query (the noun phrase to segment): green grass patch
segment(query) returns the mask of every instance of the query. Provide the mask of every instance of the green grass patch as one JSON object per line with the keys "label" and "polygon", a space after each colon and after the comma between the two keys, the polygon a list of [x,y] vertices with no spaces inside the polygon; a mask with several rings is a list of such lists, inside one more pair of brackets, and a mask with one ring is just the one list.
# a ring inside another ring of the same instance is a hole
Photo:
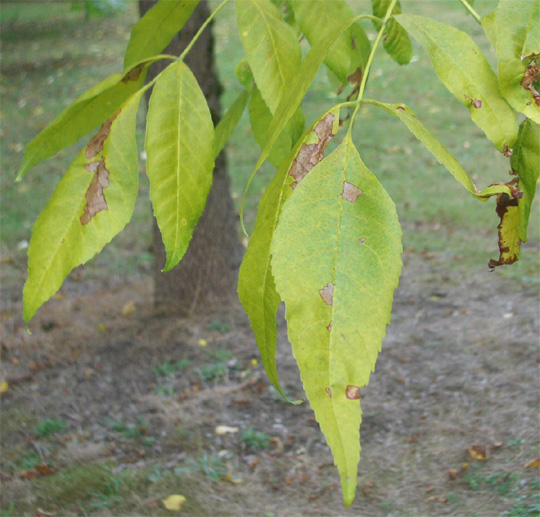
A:
{"label": "green grass patch", "polygon": [[67,427],[67,422],[62,419],[46,419],[37,424],[34,428],[34,433],[39,437],[47,437],[57,433],[66,429]]}
{"label": "green grass patch", "polygon": [[243,430],[241,434],[241,442],[249,449],[254,452],[268,448],[270,444],[270,440],[271,436],[263,432],[256,430],[252,428],[248,428]]}
{"label": "green grass patch", "polygon": [[172,361],[168,361],[157,366],[153,369],[153,373],[157,376],[174,376],[178,372],[185,370],[191,363],[192,361],[185,359],[174,362]]}

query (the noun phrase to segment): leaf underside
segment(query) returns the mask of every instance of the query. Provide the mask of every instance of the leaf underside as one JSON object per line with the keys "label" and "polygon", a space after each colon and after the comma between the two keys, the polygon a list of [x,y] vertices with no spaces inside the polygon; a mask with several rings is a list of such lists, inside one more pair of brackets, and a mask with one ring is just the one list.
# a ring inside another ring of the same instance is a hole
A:
{"label": "leaf underside", "polygon": [[[411,41],[405,29],[397,22],[395,18],[390,18],[387,22],[384,33],[383,40],[383,46],[387,53],[400,65],[404,65],[409,63],[413,54]],[[374,15],[381,19],[385,17],[387,11],[390,6],[390,0],[372,0],[372,10]],[[396,15],[401,13],[401,5],[398,0],[392,11],[392,15]],[[380,30],[381,22],[373,21],[376,31]]]}
{"label": "leaf underside", "polygon": [[272,269],[277,290],[285,304],[289,336],[308,398],[332,452],[341,477],[345,505],[349,507],[354,497],[360,449],[359,430],[361,419],[358,388],[368,384],[390,317],[393,293],[397,285],[401,267],[401,232],[394,205],[378,181],[362,162],[348,135],[341,145],[307,174],[284,205],[272,243]]}

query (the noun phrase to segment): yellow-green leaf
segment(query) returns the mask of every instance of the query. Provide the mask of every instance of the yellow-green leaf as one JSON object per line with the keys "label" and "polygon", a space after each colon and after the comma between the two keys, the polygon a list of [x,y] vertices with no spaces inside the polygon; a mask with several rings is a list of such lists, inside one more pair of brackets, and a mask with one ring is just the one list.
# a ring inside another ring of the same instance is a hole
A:
{"label": "yellow-green leaf", "polygon": [[[496,34],[496,41],[491,41],[496,51],[498,66],[498,79],[501,92],[513,108],[522,113],[535,122],[540,124],[540,95],[538,83],[538,78],[540,62],[540,0],[501,0],[497,8],[488,19],[483,18],[482,23],[490,41],[494,39],[493,34]],[[494,14],[494,23],[491,19]]]}
{"label": "yellow-green leaf", "polygon": [[401,269],[401,233],[394,204],[376,178],[364,165],[348,135],[339,147],[310,171],[301,181],[283,207],[272,242],[272,269],[277,290],[285,304],[289,336],[307,396],[334,456],[341,478],[345,505],[349,506],[354,498],[360,449],[359,430],[361,418],[358,389],[368,383],[389,321],[393,295]]}
{"label": "yellow-green leaf", "polygon": [[278,9],[268,0],[238,0],[235,4],[240,39],[257,85],[270,111],[273,115],[285,90],[290,88],[293,79],[298,72],[301,61],[301,50],[294,29],[284,21]]}
{"label": "yellow-green leaf", "polygon": [[[399,64],[403,65],[409,63],[412,57],[412,45],[409,36],[403,27],[392,17],[387,22],[384,33],[383,46],[388,54]],[[391,0],[372,0],[372,8],[374,16],[383,19],[390,6]],[[397,1],[392,11],[392,15],[396,15],[401,13],[401,3]],[[380,30],[381,23],[377,21],[373,21],[376,30]]]}
{"label": "yellow-green leaf", "polygon": [[277,338],[276,313],[281,300],[276,291],[271,268],[270,246],[283,204],[293,191],[292,185],[302,181],[304,175],[323,159],[325,147],[339,129],[339,106],[326,113],[318,120],[311,127],[297,143],[282,164],[263,195],[259,204],[255,227],[240,269],[238,291],[240,300],[250,320],[265,369],[270,380],[276,389],[286,398],[279,384],[275,358]]}
{"label": "yellow-green leaf", "polygon": [[[361,27],[356,22],[340,35],[325,58],[324,62],[342,84],[347,84],[352,77],[360,79],[368,59],[371,48],[369,40]],[[352,20],[353,12],[347,3],[343,0],[333,0],[329,2],[307,2],[303,0],[293,0],[291,3],[297,20],[304,34],[312,46],[316,45],[320,40],[324,39],[327,33],[331,32],[348,20]]]}
{"label": "yellow-green leaf", "polygon": [[[56,293],[71,270],[89,260],[119,233],[131,218],[138,189],[138,165],[135,135],[135,123],[136,113],[143,90],[133,95],[103,127],[74,161],[57,186],[51,198],[37,219],[33,230],[28,253],[28,278],[23,290],[24,318],[27,324],[40,306]],[[102,143],[94,146],[98,140]]]}
{"label": "yellow-green leaf", "polygon": [[[269,154],[268,159],[272,165],[278,167],[289,153],[293,145],[303,132],[305,124],[305,119],[301,108],[298,108],[293,116],[288,122],[280,134]],[[272,114],[264,101],[258,88],[254,87],[251,97],[249,108],[250,122],[254,138],[262,149],[266,141],[267,131],[272,119]]]}
{"label": "yellow-green leaf", "polygon": [[160,58],[156,57],[137,65],[126,71],[109,77],[86,92],[60,114],[38,135],[27,146],[22,164],[17,176],[17,181],[21,180],[30,169],[42,161],[52,156],[62,149],[71,146],[106,120],[119,108],[121,104],[144,85],[147,69],[150,64]]}
{"label": "yellow-green leaf", "polygon": [[527,119],[521,124],[518,138],[511,159],[511,165],[513,170],[517,174],[519,179],[518,188],[523,193],[523,197],[518,201],[519,213],[519,239],[523,242],[527,242],[527,229],[532,202],[534,198],[537,184],[540,173],[540,125],[539,125]]}
{"label": "yellow-green leaf", "polygon": [[180,261],[188,247],[195,226],[204,208],[212,180],[212,172],[214,165],[214,129],[209,109],[206,100],[195,78],[185,63],[177,62],[162,72],[155,85],[149,102],[145,148],[147,153],[147,172],[150,182],[150,196],[167,255],[164,271],[168,271]]}
{"label": "yellow-green leaf", "polygon": [[429,56],[439,78],[449,91],[463,104],[468,107],[472,119],[501,152],[512,147],[517,138],[518,127],[516,114],[500,94],[497,78],[486,59],[468,34],[447,24],[437,22],[425,17],[400,14],[396,16],[397,21],[421,44]]}
{"label": "yellow-green leaf", "polygon": [[181,510],[182,506],[185,504],[186,500],[185,496],[179,495],[172,495],[163,500],[162,502],[164,506],[167,510],[173,511],[177,511]]}
{"label": "yellow-green leaf", "polygon": [[200,0],[160,0],[141,18],[137,22],[133,27],[124,60],[124,68],[130,67],[137,62],[160,53],[165,49],[172,39],[183,27],[198,4]]}
{"label": "yellow-green leaf", "polygon": [[250,95],[249,91],[243,90],[238,96],[226,113],[221,119],[215,129],[214,152],[214,158],[216,158],[225,146],[228,140],[238,123],[243,113],[249,99]]}

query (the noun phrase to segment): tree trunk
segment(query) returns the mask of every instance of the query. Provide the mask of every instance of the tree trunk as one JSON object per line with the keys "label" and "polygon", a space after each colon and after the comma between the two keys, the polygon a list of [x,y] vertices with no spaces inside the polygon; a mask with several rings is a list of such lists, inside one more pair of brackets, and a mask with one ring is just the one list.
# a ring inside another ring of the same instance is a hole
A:
{"label": "tree trunk", "polygon": [[[230,194],[225,155],[223,152],[216,160],[213,182],[207,201],[206,207],[196,227],[188,250],[179,265],[169,272],[162,274],[161,269],[165,264],[165,252],[158,227],[154,220],[153,250],[154,254],[154,300],[157,308],[161,310],[172,310],[181,315],[189,315],[205,304],[216,304],[223,303],[235,293],[236,275],[239,263],[239,245],[236,230],[236,219]],[[217,77],[214,61],[214,42],[210,26],[203,33],[184,60],[197,79],[202,90],[205,95],[215,124],[220,119],[220,96],[222,88]],[[191,40],[201,25],[208,18],[208,4],[203,0],[197,7],[179,35],[175,37],[165,52],[178,56]],[[139,7],[141,16],[153,6],[157,0],[139,0]],[[156,76],[168,63],[160,62],[149,69],[149,80]]]}

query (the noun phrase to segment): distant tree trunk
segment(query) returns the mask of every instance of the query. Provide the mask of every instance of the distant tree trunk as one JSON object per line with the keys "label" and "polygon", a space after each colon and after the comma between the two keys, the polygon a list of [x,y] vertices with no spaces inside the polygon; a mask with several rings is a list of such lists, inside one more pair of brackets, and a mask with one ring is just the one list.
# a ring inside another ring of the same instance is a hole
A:
{"label": "distant tree trunk", "polygon": [[[239,259],[239,247],[236,229],[236,218],[230,193],[224,152],[216,160],[213,183],[205,209],[196,227],[188,250],[179,265],[170,272],[162,273],[161,269],[165,264],[165,252],[160,233],[154,220],[154,235],[153,239],[155,302],[157,308],[166,310],[171,309],[182,315],[188,315],[205,304],[222,303],[235,293],[236,275]],[[215,124],[220,118],[220,96],[222,89],[217,77],[214,60],[214,41],[210,26],[208,27],[186,57],[185,62],[191,69],[207,99]],[[165,52],[170,54],[179,55],[190,41],[209,14],[207,2],[203,0],[197,7],[179,35],[175,37]],[[139,8],[142,17],[158,0],[139,0]],[[149,79],[154,77],[169,63],[159,64],[150,68]]]}

